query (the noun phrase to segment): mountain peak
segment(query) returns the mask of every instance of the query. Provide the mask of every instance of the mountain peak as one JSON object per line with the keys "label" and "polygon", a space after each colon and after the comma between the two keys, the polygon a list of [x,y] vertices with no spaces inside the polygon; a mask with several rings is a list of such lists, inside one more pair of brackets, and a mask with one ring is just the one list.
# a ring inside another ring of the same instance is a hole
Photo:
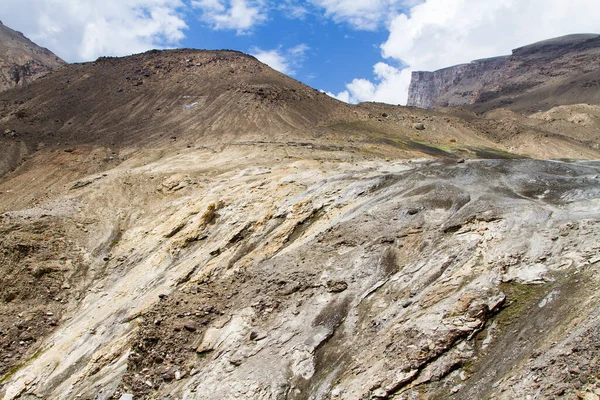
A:
{"label": "mountain peak", "polygon": [[6,90],[19,85],[23,85],[28,83],[62,67],[67,63],[58,57],[50,51],[37,45],[26,37],[20,32],[11,29],[5,25],[0,20],[0,91]]}

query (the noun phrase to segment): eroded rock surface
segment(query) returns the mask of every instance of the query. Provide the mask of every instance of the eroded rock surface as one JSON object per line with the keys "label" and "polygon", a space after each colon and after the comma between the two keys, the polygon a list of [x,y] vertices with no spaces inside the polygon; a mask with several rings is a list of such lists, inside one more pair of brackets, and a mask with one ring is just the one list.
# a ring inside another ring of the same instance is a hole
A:
{"label": "eroded rock surface", "polygon": [[[25,251],[22,260],[31,260],[31,281],[50,286],[56,277],[71,289],[59,300],[48,300],[48,312],[54,312],[56,325],[39,331],[31,321],[40,311],[18,309],[15,300],[29,295],[18,275],[9,275],[2,287],[2,315],[13,315],[2,323],[3,339],[22,350],[11,353],[1,387],[2,398],[109,399],[131,394],[136,398],[243,399],[476,398],[575,397],[598,389],[598,299],[596,293],[599,263],[600,163],[521,160],[417,161],[348,160],[314,157],[328,153],[302,149],[289,158],[280,158],[281,149],[263,145],[267,152],[259,152],[255,146],[189,150],[140,165],[130,160],[86,184],[36,207],[3,212],[1,222],[5,232],[19,232],[4,237],[2,246],[15,246],[40,230],[55,238],[45,246]],[[45,249],[68,245],[70,250],[55,262],[58,268],[38,274],[33,266],[36,255],[53,261]],[[15,329],[33,334],[20,346],[13,337]],[[22,318],[22,328],[10,326]]]}
{"label": "eroded rock surface", "polygon": [[[429,111],[372,103],[356,105],[344,104],[271,69],[250,56],[230,51],[187,50],[159,51],[68,66],[32,84],[3,92],[0,98],[0,286],[0,397],[8,399],[339,399],[592,398],[598,390],[598,301],[600,165],[597,161],[568,161],[564,159],[598,159],[597,107],[581,105],[553,109],[527,117],[501,108],[480,116],[464,110]],[[540,162],[526,157],[555,159]]]}

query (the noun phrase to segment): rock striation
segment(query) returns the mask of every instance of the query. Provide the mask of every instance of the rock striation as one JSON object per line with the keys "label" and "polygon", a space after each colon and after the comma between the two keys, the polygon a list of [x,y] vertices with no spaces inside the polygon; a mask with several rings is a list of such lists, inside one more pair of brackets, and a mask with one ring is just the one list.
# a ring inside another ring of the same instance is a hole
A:
{"label": "rock striation", "polygon": [[[388,161],[372,159],[344,161],[341,154],[299,149],[292,159],[284,159],[285,152],[266,143],[253,146],[198,149],[151,159],[147,151],[136,155],[122,166],[88,178],[92,183],[67,190],[53,201],[0,214],[1,299],[0,396],[4,399],[35,398],[56,399],[114,399],[128,393],[136,399],[175,397],[185,399],[410,399],[415,398],[512,399],[540,393],[542,398],[597,391],[600,301],[597,297],[600,262],[599,163],[522,160],[481,160],[458,164],[441,161]],[[60,163],[43,167],[60,172]]]}
{"label": "rock striation", "polygon": [[483,59],[431,72],[419,71],[413,72],[409,90],[408,105],[424,108],[457,107],[466,107],[478,111],[486,111],[494,108],[503,107],[522,112],[535,112],[566,104],[586,103],[599,104],[600,100],[597,88],[600,83],[600,68],[597,62],[600,52],[600,36],[593,34],[577,34],[551,39],[515,49],[512,55]]}
{"label": "rock striation", "polygon": [[6,26],[0,20],[0,91],[6,90],[18,85],[23,85],[43,76],[50,72],[55,71],[67,63],[61,59],[49,50],[41,47],[32,42],[21,33],[13,30]]}

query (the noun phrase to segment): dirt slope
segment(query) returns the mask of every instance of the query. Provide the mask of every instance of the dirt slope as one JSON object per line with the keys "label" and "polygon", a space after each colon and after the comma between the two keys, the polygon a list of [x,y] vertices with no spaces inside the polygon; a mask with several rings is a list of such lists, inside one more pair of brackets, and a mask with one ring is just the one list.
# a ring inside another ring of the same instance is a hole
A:
{"label": "dirt slope", "polygon": [[[454,147],[482,145],[534,157],[557,157],[553,151],[537,151],[534,146],[526,146],[537,136],[546,134],[544,124],[537,124],[535,132],[523,133],[516,141],[493,135],[495,121],[481,117],[475,125],[458,114],[451,120],[447,114],[440,118],[415,110],[377,105],[352,106],[338,101],[273,70],[250,56],[230,51],[170,50],[155,51],[124,58],[102,58],[92,63],[70,65],[34,84],[0,94],[0,140],[12,156],[1,157],[0,174],[16,167],[24,154],[43,149],[67,149],[77,146],[101,146],[117,153],[124,149],[151,147],[183,148],[236,141],[249,141],[305,142],[317,139],[321,142],[340,147],[348,146],[348,135],[356,131],[352,126],[367,123],[369,135],[359,135],[363,146],[369,144],[387,147],[385,152],[408,157],[417,155],[421,151],[407,142],[435,140],[434,146],[447,145]],[[562,157],[594,158],[596,154],[588,142],[573,141],[568,132],[553,135],[555,141],[544,148],[561,148]],[[425,131],[414,129],[414,123],[424,123]]]}
{"label": "dirt slope", "polygon": [[124,58],[102,58],[92,63],[70,65],[33,86],[5,94],[1,97],[5,115],[10,114],[3,122],[22,134],[21,139],[31,145],[40,142],[49,143],[130,145],[134,143],[147,144],[168,143],[174,136],[193,144],[196,140],[229,141],[237,137],[285,137],[286,132],[306,130],[334,118],[339,109],[345,110],[348,106],[271,69],[250,56],[232,51],[169,50],[160,52],[155,51]]}

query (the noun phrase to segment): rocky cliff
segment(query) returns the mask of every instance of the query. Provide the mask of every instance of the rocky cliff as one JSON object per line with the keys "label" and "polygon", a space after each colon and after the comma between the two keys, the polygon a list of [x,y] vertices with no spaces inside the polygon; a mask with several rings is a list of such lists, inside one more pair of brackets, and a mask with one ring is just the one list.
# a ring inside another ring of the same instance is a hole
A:
{"label": "rocky cliff", "polygon": [[408,105],[426,108],[453,107],[466,107],[478,111],[485,111],[499,107],[503,107],[522,112],[536,112],[540,110],[546,110],[559,105],[581,103],[600,104],[600,92],[596,89],[600,83],[600,67],[597,62],[600,52],[600,35],[582,34],[561,37],[540,42],[513,50],[512,55],[480,60],[431,72],[413,72],[409,93]]}
{"label": "rocky cliff", "polygon": [[28,39],[21,33],[13,30],[4,25],[0,22],[0,91],[5,90],[18,85],[23,85],[30,82],[55,70],[66,64],[64,61],[47,49],[40,47]]}

